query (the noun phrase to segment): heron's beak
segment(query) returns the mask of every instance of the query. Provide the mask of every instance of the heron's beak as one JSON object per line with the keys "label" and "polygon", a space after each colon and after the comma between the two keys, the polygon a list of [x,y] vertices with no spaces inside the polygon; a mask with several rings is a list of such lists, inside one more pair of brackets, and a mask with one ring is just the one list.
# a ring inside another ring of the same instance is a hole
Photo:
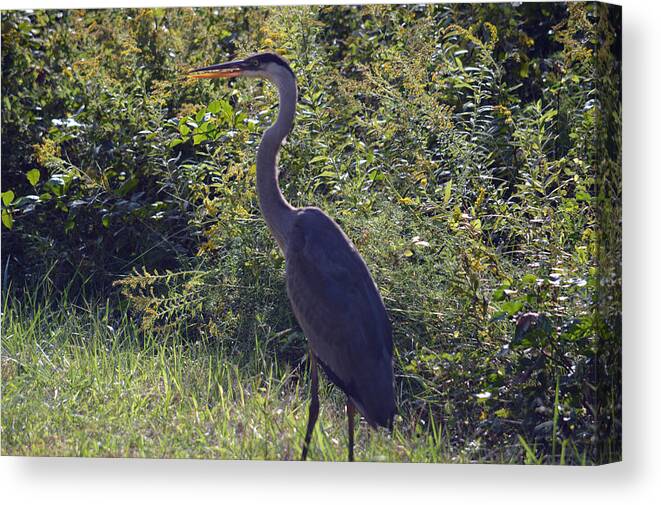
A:
{"label": "heron's beak", "polygon": [[231,62],[213,65],[192,70],[187,73],[188,77],[196,79],[211,78],[229,78],[239,76],[242,74],[243,70],[246,65],[244,61],[240,60]]}

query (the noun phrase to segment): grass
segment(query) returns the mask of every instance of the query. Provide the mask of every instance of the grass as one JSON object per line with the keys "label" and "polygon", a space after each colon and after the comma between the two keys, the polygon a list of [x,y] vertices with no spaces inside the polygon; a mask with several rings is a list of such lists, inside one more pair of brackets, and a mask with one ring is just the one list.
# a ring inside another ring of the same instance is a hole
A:
{"label": "grass", "polygon": [[[78,307],[66,302],[59,309],[48,308],[48,304],[22,304],[5,300],[3,315],[2,364],[2,451],[3,455],[298,460],[306,425],[309,394],[304,363],[294,368],[261,359],[242,367],[228,359],[228,353],[212,342],[185,343],[174,336],[166,340],[140,334],[125,314],[110,324],[109,305]],[[439,427],[414,426],[400,417],[392,434],[370,430],[363,421],[357,431],[356,454],[360,461],[469,462],[470,456],[455,452],[447,445]],[[346,461],[346,422],[341,394],[328,384],[321,391],[321,410],[310,453],[310,460]]]}

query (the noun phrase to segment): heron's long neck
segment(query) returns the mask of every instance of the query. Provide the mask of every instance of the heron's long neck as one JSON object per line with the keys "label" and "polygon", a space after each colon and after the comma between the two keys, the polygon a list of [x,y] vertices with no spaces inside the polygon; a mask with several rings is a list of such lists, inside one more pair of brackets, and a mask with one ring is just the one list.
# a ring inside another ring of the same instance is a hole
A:
{"label": "heron's long neck", "polygon": [[280,100],[279,113],[276,121],[264,134],[257,153],[256,173],[258,198],[261,210],[267,224],[280,247],[284,252],[295,210],[285,199],[278,185],[278,172],[276,166],[277,155],[283,141],[291,129],[294,120],[297,97],[296,83],[293,77],[279,77],[271,80],[278,88]]}

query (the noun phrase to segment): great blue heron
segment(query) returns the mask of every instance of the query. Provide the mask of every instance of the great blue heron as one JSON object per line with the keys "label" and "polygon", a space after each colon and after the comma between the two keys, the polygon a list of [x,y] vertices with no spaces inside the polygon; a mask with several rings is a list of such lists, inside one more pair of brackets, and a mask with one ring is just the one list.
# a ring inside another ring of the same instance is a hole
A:
{"label": "great blue heron", "polygon": [[307,428],[301,458],[306,459],[310,441],[319,412],[317,361],[321,364],[331,381],[342,389],[347,396],[348,438],[348,459],[353,462],[354,406],[374,428],[378,425],[391,428],[395,409],[392,356],[393,352],[391,326],[381,297],[365,263],[351,241],[336,223],[320,209],[313,207],[295,208],[286,201],[279,188],[276,158],[282,142],[292,128],[297,100],[296,78],[288,63],[277,54],[261,53],[239,60],[192,70],[189,75],[194,78],[225,78],[242,76],[267,79],[277,87],[280,99],[277,121],[264,132],[257,154],[257,191],[262,214],[285,257],[287,291],[296,317],[308,339],[311,382],[311,398]]}

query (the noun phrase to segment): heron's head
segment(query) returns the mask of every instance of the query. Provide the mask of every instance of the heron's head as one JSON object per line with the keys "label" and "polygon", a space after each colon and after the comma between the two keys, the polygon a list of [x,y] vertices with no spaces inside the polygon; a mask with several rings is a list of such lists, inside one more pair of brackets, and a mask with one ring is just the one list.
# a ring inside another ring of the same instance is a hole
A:
{"label": "heron's head", "polygon": [[188,74],[189,77],[197,79],[208,78],[229,78],[242,76],[256,78],[264,78],[274,81],[295,78],[294,74],[286,60],[277,54],[267,52],[253,55],[241,60],[237,60],[225,63],[217,64],[192,70]]}

